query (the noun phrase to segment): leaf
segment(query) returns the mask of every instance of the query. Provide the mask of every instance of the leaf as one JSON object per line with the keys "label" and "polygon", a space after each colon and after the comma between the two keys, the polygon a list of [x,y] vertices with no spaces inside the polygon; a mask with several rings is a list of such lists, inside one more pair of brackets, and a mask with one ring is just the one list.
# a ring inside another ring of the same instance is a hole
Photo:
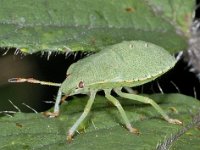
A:
{"label": "leaf", "polygon": [[[108,149],[112,150],[121,149],[134,149],[138,150],[151,149],[155,149],[157,144],[172,134],[176,132],[183,127],[176,125],[172,125],[161,119],[161,116],[151,106],[138,103],[124,99],[120,99],[123,106],[134,127],[139,128],[141,133],[139,136],[134,135],[130,133],[123,127],[123,123],[117,109],[107,102],[104,97],[98,96],[97,97],[91,113],[79,129],[80,134],[76,134],[72,143],[66,143],[66,135],[67,129],[69,129],[78,118],[82,112],[88,98],[89,97],[81,97],[83,98],[74,97],[74,100],[68,102],[61,106],[61,115],[57,118],[47,118],[40,114],[28,113],[30,114],[21,113],[17,113],[12,117],[4,117],[0,118],[0,149],[67,149],[72,150],[83,149]],[[199,110],[200,104],[196,99],[179,94],[155,94],[149,96],[158,102],[160,105],[171,117],[181,119],[186,125],[190,122],[193,115]],[[188,150],[188,145],[191,149],[195,149],[199,140],[200,131],[196,128],[190,131],[191,134],[185,134],[183,139],[177,141],[177,149]],[[189,146],[188,140],[194,145]]]}
{"label": "leaf", "polygon": [[[25,53],[32,53],[40,51],[59,51],[63,52],[76,51],[97,51],[108,45],[115,44],[127,40],[141,40],[154,43],[164,48],[173,53],[187,48],[188,29],[192,19],[191,16],[195,2],[194,0],[187,1],[187,5],[182,5],[182,3],[186,3],[185,0],[171,1],[172,0],[165,1],[147,0],[149,1],[133,0],[116,0],[112,1],[104,0],[56,0],[36,0],[32,1],[22,0],[0,0],[0,47],[15,47]],[[174,9],[178,7],[180,10]]]}
{"label": "leaf", "polygon": [[191,25],[191,19],[194,12],[195,6],[195,1],[191,1],[177,0],[168,0],[164,1],[156,0],[148,0],[148,1],[154,12],[158,14],[162,14],[163,19],[165,19],[172,23],[173,24],[177,31],[182,32],[187,36],[190,36],[188,28],[189,29]]}
{"label": "leaf", "polygon": [[[185,138],[184,141],[189,141],[188,137],[190,136],[194,136],[195,132],[198,132],[198,125],[200,128],[200,110],[198,113],[194,115],[192,121],[188,124],[182,128],[177,132],[171,135],[157,146],[157,150],[166,150],[171,149],[169,148],[173,146],[173,149],[177,149],[175,147],[180,147],[181,142],[174,144],[172,143],[174,143],[179,139]],[[193,138],[191,142],[190,143],[190,144],[185,145],[185,148],[188,147],[187,149],[190,149],[191,145],[195,145],[191,147],[193,148],[191,149],[198,149],[200,148],[199,144],[195,144],[198,143],[198,135],[195,139]],[[196,130],[190,131],[189,131],[190,129],[195,128],[196,126]],[[178,146],[177,145],[178,143]]]}

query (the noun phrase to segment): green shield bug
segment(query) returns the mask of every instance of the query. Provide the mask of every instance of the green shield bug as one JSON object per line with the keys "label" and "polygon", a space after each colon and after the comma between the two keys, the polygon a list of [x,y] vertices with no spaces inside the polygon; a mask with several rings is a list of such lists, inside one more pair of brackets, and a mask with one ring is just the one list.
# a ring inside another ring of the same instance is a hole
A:
{"label": "green shield bug", "polygon": [[170,118],[161,108],[158,104],[157,104],[151,99],[147,97],[134,94],[126,93],[121,91],[122,87],[133,87],[141,85],[151,81],[155,79],[163,74],[172,68],[176,63],[175,58],[169,54],[166,50],[154,44],[142,41],[124,41],[124,42],[107,47],[101,51],[88,57],[81,60],[75,63],[70,66],[67,72],[67,77],[62,84],[35,80],[35,79],[14,78],[9,80],[9,82],[25,82],[38,83],[46,85],[59,86],[58,94],[56,100],[53,113],[47,113],[52,117],[59,116],[59,105],[62,98],[62,93],[66,96],[70,96],[78,94],[89,94],[89,99],[85,107],[84,111],[80,117],[75,123],[68,131],[67,140],[71,141],[74,134],[80,124],[85,118],[88,114],[91,108],[95,98],[96,92],[100,90],[103,90],[105,94],[105,97],[117,107],[121,115],[128,130],[133,133],[138,133],[137,129],[132,127],[123,108],[117,99],[111,95],[111,90],[114,90],[115,93],[120,96],[131,100],[135,100],[144,103],[150,104],[161,114],[164,119],[170,123],[175,124],[183,124],[179,120]]}

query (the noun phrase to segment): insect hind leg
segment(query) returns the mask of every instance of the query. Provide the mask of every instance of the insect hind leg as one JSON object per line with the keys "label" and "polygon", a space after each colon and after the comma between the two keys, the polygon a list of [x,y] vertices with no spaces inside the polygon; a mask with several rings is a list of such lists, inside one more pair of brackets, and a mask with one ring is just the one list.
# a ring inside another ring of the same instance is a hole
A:
{"label": "insect hind leg", "polygon": [[132,127],[128,118],[123,108],[118,100],[110,94],[111,90],[112,89],[106,89],[105,91],[104,89],[105,95],[105,97],[115,105],[118,109],[125,123],[127,129],[132,133],[134,133],[139,134],[139,130],[135,128]]}
{"label": "insect hind leg", "polygon": [[134,94],[131,94],[125,93],[121,91],[121,87],[120,89],[114,89],[114,90],[119,96],[130,99],[131,100],[135,100],[143,103],[150,104],[162,115],[164,119],[170,123],[175,124],[180,124],[181,126],[182,122],[177,119],[173,119],[168,116],[161,108],[160,106],[151,99],[147,97],[142,96]]}

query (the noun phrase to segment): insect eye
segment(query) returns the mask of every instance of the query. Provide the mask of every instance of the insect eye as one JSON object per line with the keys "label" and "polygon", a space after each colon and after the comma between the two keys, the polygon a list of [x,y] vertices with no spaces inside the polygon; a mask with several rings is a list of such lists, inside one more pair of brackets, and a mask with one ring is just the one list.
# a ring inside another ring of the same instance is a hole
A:
{"label": "insect eye", "polygon": [[82,81],[80,81],[78,85],[79,88],[83,88],[84,86],[84,82]]}

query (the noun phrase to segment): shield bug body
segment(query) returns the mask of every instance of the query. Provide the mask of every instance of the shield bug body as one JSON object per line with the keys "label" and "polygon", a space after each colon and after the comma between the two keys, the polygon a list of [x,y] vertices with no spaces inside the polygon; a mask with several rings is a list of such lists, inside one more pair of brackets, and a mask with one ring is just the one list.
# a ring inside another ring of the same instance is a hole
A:
{"label": "shield bug body", "polygon": [[141,85],[151,81],[155,79],[163,74],[172,68],[176,63],[175,58],[169,54],[166,50],[154,44],[142,41],[124,41],[124,42],[107,47],[101,51],[88,57],[81,60],[75,63],[70,66],[67,72],[67,77],[63,83],[59,84],[35,80],[33,79],[26,79],[18,78],[10,79],[10,82],[31,82],[56,86],[60,86],[56,100],[53,113],[48,113],[51,117],[59,115],[59,105],[62,98],[62,93],[66,96],[70,96],[78,94],[87,94],[90,96],[88,101],[85,107],[84,111],[80,117],[75,123],[68,131],[67,140],[71,140],[76,130],[80,124],[85,118],[89,112],[95,99],[96,91],[103,90],[105,94],[105,97],[117,107],[121,115],[128,130],[133,133],[138,133],[137,129],[132,127],[128,119],[124,110],[119,102],[116,98],[111,95],[111,90],[114,90],[116,94],[127,99],[134,100],[145,103],[150,104],[161,114],[164,119],[170,123],[175,124],[182,124],[182,122],[176,119],[171,118],[150,98],[134,94],[126,93],[121,91],[122,87],[133,87]]}

